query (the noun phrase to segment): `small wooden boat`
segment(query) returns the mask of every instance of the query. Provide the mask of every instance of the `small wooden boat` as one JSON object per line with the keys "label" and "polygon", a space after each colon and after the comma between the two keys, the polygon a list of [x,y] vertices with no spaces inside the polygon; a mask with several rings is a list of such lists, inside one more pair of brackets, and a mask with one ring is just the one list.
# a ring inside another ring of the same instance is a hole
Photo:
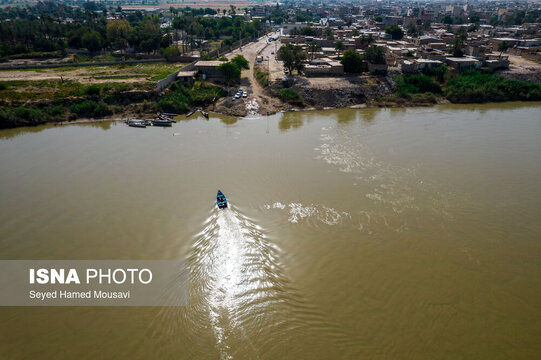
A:
{"label": "small wooden boat", "polygon": [[161,120],[168,121],[172,123],[176,123],[176,120],[175,120],[171,117],[163,113],[158,113],[158,118]]}
{"label": "small wooden boat", "polygon": [[170,121],[159,119],[152,119],[151,122],[153,126],[170,127],[172,126],[172,123]]}
{"label": "small wooden boat", "polygon": [[172,113],[160,113],[166,116],[174,118],[175,117],[179,115],[180,114]]}
{"label": "small wooden boat", "polygon": [[131,127],[144,128],[148,125],[147,121],[138,119],[128,119],[130,120],[126,120],[126,124]]}
{"label": "small wooden boat", "polygon": [[194,114],[197,110],[192,110],[186,114],[186,116],[187,118]]}
{"label": "small wooden boat", "polygon": [[220,209],[227,208],[228,206],[227,200],[225,196],[221,191],[222,190],[218,190],[216,198],[217,205]]}
{"label": "small wooden boat", "polygon": [[208,119],[209,117],[208,113],[204,112],[206,111],[200,110],[199,110],[204,117]]}

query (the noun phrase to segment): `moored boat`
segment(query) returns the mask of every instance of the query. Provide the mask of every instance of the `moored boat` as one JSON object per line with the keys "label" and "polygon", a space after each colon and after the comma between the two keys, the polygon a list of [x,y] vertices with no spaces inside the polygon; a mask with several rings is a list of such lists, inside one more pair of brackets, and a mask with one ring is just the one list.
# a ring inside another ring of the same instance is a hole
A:
{"label": "moored boat", "polygon": [[220,209],[229,207],[228,206],[228,203],[226,198],[224,194],[220,191],[222,190],[218,190],[216,198],[217,205]]}
{"label": "moored boat", "polygon": [[206,118],[208,119],[209,117],[208,113],[204,112],[206,111],[200,110],[201,114]]}
{"label": "moored boat", "polygon": [[151,122],[153,126],[170,127],[172,126],[172,123],[170,121],[159,119],[152,119]]}
{"label": "moored boat", "polygon": [[144,128],[148,125],[148,122],[144,120],[136,119],[128,119],[130,120],[126,120],[126,124],[131,127]]}
{"label": "moored boat", "polygon": [[167,115],[164,113],[158,113],[158,118],[161,120],[168,121],[172,123],[176,123],[176,119],[175,121],[171,116]]}

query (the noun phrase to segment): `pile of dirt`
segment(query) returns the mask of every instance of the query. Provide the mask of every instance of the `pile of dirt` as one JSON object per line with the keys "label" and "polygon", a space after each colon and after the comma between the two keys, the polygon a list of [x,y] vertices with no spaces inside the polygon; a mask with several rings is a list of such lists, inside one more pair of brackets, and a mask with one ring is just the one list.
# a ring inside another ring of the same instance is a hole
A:
{"label": "pile of dirt", "polygon": [[281,81],[274,82],[270,87],[270,91],[273,96],[278,96],[280,92],[283,88],[289,88],[298,92],[304,99],[306,106],[317,108],[337,108],[348,107],[365,103],[371,100],[387,96],[393,92],[394,83],[390,77],[371,77],[358,76],[354,77],[318,78],[296,78],[285,83]]}

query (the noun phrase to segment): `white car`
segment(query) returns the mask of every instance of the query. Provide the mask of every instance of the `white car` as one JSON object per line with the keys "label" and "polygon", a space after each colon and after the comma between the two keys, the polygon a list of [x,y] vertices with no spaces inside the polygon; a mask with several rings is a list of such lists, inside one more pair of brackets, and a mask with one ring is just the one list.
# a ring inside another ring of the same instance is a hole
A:
{"label": "white car", "polygon": [[244,97],[242,98],[247,98],[248,95],[245,91],[242,96]]}

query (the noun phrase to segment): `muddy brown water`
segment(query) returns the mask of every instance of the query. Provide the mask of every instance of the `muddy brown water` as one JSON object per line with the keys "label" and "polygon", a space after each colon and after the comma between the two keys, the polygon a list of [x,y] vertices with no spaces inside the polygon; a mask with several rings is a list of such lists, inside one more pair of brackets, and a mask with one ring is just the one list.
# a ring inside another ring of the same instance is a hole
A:
{"label": "muddy brown water", "polygon": [[[188,307],[136,308],[61,307],[49,308],[0,308],[0,351],[6,359],[151,359],[540,359],[541,309],[541,103],[510,103],[493,105],[439,106],[433,108],[340,110],[278,114],[273,116],[238,119],[214,116],[177,122],[172,128],[137,129],[109,122],[0,131],[0,255],[4,259],[188,259],[191,265],[190,302]],[[232,205],[223,212],[215,208],[216,189],[222,189]]]}

